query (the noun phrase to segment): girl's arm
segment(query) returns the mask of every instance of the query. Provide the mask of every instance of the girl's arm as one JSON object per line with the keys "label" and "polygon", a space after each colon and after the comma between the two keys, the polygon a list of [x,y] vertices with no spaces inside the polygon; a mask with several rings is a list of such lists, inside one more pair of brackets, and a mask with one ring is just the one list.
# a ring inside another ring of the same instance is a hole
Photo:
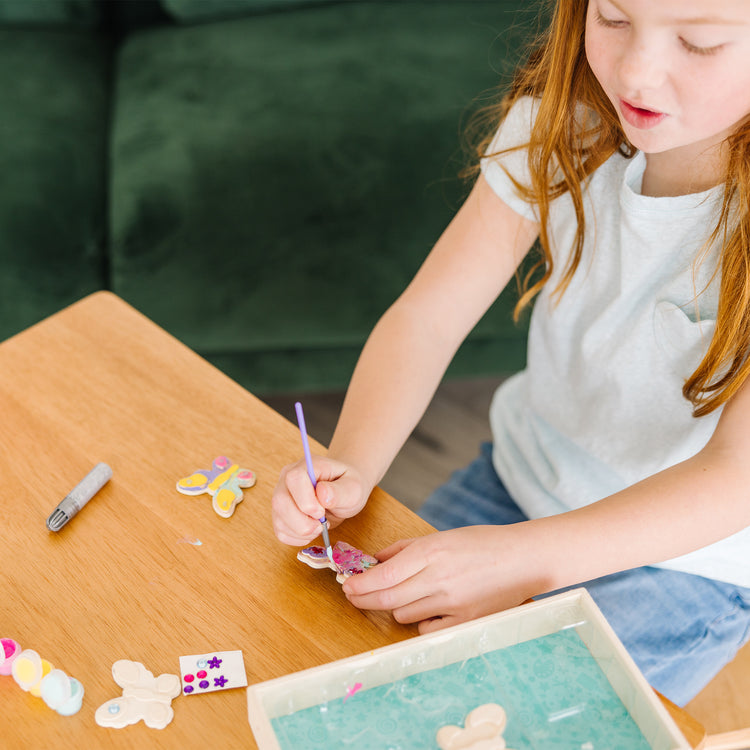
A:
{"label": "girl's arm", "polygon": [[[571,541],[571,549],[564,567],[558,574],[568,579],[583,580],[591,563],[587,563],[580,547],[585,542],[594,553],[601,575],[618,570],[659,562],[682,555],[737,533],[750,525],[750,383],[746,382],[725,406],[713,435],[705,447],[693,457],[644,480],[596,504],[565,514],[555,526],[558,533],[564,533]],[[614,537],[600,538],[605,529],[617,538],[617,545],[608,544]]]}
{"label": "girl's arm", "polygon": [[378,322],[367,342],[357,363],[327,457],[315,457],[315,470],[318,477],[317,492],[313,491],[302,462],[284,469],[273,499],[274,527],[279,540],[291,544],[305,544],[320,532],[317,520],[324,511],[333,524],[358,512],[423,414],[457,348],[509,281],[538,234],[538,226],[510,209],[480,176],[469,196],[434,247],[410,285]]}
{"label": "girl's arm", "polygon": [[623,570],[664,561],[682,555],[722,539],[750,526],[750,460],[750,384],[746,382],[726,405],[711,440],[697,455],[596,503],[564,514],[502,527],[482,526],[453,530],[395,544],[379,555],[384,562],[362,575],[350,578],[343,589],[357,607],[392,610],[400,622],[419,622],[423,633],[516,605],[533,596]]}

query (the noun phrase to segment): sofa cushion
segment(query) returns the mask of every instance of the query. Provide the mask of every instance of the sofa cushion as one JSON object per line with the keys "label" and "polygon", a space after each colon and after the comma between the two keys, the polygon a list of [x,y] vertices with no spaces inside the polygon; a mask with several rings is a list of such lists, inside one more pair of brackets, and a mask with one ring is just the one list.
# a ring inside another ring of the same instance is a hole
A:
{"label": "sofa cushion", "polygon": [[[238,16],[298,8],[307,5],[315,5],[330,4],[332,0],[211,0],[161,0],[161,4],[169,15],[175,20],[182,23],[193,23],[224,19]],[[335,2],[350,2],[353,0],[333,0]]]}
{"label": "sofa cushion", "polygon": [[101,20],[100,5],[97,0],[0,0],[0,24],[5,25],[17,24],[30,25],[59,26],[87,28],[94,28]]}
{"label": "sofa cushion", "polygon": [[[460,130],[471,101],[498,81],[498,70],[507,65],[508,38],[496,41],[497,33],[517,25],[524,0],[499,2],[409,3],[348,3],[206,25],[157,29],[131,36],[118,59],[112,148],[111,229],[113,290],[217,364],[234,361],[232,375],[256,391],[291,387],[299,381],[325,388],[345,385],[357,354],[373,324],[406,285],[459,204]],[[509,318],[507,298],[478,325],[464,351],[477,348],[471,369],[494,371],[505,361],[511,370],[523,362],[523,338]]]}
{"label": "sofa cushion", "polygon": [[103,40],[85,33],[41,30],[0,30],[0,91],[4,92],[0,126],[0,250],[0,339],[8,336],[107,283],[103,245],[105,238],[105,178],[104,171],[109,103],[107,90],[110,51]]}

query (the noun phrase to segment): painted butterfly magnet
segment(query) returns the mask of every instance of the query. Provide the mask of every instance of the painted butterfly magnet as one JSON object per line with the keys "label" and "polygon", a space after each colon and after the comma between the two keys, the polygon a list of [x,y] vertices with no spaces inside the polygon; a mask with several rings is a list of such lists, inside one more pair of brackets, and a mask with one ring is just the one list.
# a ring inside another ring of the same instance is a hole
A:
{"label": "painted butterfly magnet", "polygon": [[378,563],[377,558],[367,554],[345,542],[339,541],[332,548],[333,564],[329,561],[325,547],[313,546],[300,550],[297,555],[297,559],[311,567],[317,569],[330,568],[337,573],[336,580],[342,584],[346,579],[353,575],[359,574]]}
{"label": "painted butterfly magnet", "polygon": [[176,487],[179,492],[186,495],[197,495],[205,493],[213,497],[212,505],[216,513],[225,518],[231,517],[237,504],[243,500],[243,494],[242,489],[252,487],[256,481],[256,474],[249,470],[240,468],[238,464],[234,464],[226,456],[219,456],[213,461],[211,470],[197,470],[192,474],[179,480]]}

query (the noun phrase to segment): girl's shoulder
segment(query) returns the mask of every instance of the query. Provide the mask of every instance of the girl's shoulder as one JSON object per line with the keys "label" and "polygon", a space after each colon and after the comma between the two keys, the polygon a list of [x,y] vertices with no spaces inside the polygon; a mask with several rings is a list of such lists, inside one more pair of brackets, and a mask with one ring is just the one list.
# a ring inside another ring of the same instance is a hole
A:
{"label": "girl's shoulder", "polygon": [[493,154],[497,154],[511,148],[517,148],[528,143],[539,110],[540,100],[530,96],[522,96],[511,105],[499,123],[494,136],[486,152],[486,156],[491,158]]}
{"label": "girl's shoulder", "polygon": [[[538,98],[526,95],[519,98],[512,103],[499,123],[484,155],[484,159],[496,159],[505,157],[509,152],[520,151],[526,152],[532,142],[538,145],[544,142],[547,137],[554,137],[560,134],[544,131],[547,120],[537,123],[542,101]],[[575,148],[571,147],[571,153],[596,153],[600,119],[596,112],[582,103],[577,103],[570,112],[569,121],[569,130],[570,138],[566,139],[566,148],[571,145],[568,141],[579,140]],[[610,154],[618,164],[628,163],[633,154],[626,155],[623,142],[622,147]]]}
{"label": "girl's shoulder", "polygon": [[[535,211],[529,207],[528,196],[522,199],[523,188],[528,189],[533,185],[529,163],[529,147],[541,104],[537,97],[524,96],[517,99],[507,111],[481,161],[482,172],[495,192],[515,210],[528,218],[538,220]],[[619,151],[615,151],[583,179],[583,183],[589,186],[598,183],[607,184],[620,183],[631,159]],[[583,136],[595,131],[597,114],[579,103],[571,114],[577,123],[576,128]],[[560,178],[555,154],[548,163],[549,184],[553,184]],[[536,132],[533,141],[538,144],[545,134]],[[583,139],[581,146],[585,149],[587,145]]]}

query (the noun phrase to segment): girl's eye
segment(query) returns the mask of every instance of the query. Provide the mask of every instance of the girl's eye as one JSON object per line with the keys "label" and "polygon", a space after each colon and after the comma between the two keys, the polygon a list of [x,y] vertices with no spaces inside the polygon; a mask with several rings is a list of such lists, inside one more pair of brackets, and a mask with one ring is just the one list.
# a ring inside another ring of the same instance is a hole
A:
{"label": "girl's eye", "polygon": [[[693,44],[684,38],[679,36],[679,41],[682,46],[688,53],[703,56],[710,56],[716,54],[725,44],[721,44],[710,46],[701,46]],[[630,23],[626,20],[608,18],[603,15],[599,9],[595,10],[595,21],[605,28],[618,29],[627,27]]]}
{"label": "girl's eye", "polygon": [[598,23],[604,27],[609,28],[621,28],[627,25],[628,22],[624,20],[609,19],[602,15],[598,8],[596,11],[595,19]]}
{"label": "girl's eye", "polygon": [[714,55],[724,46],[723,44],[707,47],[702,47],[692,44],[683,38],[681,36],[679,40],[685,50],[692,54],[707,56]]}

